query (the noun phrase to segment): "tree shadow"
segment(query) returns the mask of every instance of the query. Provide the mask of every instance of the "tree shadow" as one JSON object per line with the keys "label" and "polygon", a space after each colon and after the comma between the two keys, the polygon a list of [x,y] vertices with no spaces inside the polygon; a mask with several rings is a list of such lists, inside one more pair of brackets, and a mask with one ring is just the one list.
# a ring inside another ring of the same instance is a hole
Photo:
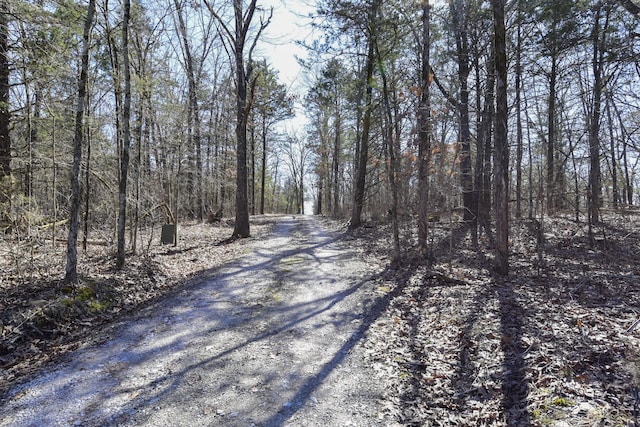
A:
{"label": "tree shadow", "polygon": [[[349,254],[329,246],[341,237],[316,235],[318,240],[290,250],[284,247],[274,253],[258,250],[221,271],[212,271],[150,308],[147,313],[140,313],[135,323],[124,323],[112,334],[124,338],[122,344],[108,342],[84,354],[82,360],[70,359],[64,369],[64,376],[49,377],[48,391],[42,395],[30,398],[25,407],[39,407],[61,391],[77,412],[76,416],[88,424],[115,425],[129,419],[136,412],[136,422],[148,421],[148,416],[138,409],[150,408],[162,401],[173,405],[181,387],[198,377],[200,372],[219,372],[224,375],[223,367],[255,348],[265,346],[275,351],[294,336],[304,340],[304,331],[323,328],[330,330],[350,331],[344,342],[329,353],[330,359],[312,370],[300,369],[295,373],[296,386],[286,404],[280,404],[263,412],[265,418],[259,425],[282,426],[308,403],[312,395],[342,363],[355,346],[365,338],[368,330],[401,289],[381,295],[372,291],[372,281],[388,273],[363,277],[311,300],[286,303],[272,299],[268,301],[245,293],[247,287],[252,286],[246,279],[253,278],[257,287],[264,286],[268,275],[277,276],[286,260],[306,259],[308,263],[285,274],[299,286],[312,286],[310,270],[323,262],[337,269]],[[267,359],[247,370],[237,372],[244,378],[251,378],[255,374],[270,387],[282,374],[281,365]],[[237,339],[219,342],[204,355],[196,357],[187,351],[212,334],[225,334],[234,330],[238,332]],[[223,394],[234,388],[233,382],[216,382],[217,394]],[[238,409],[238,423],[253,413],[251,408]],[[108,387],[97,394],[92,381],[104,381]],[[350,309],[356,295],[361,304],[355,311]],[[286,285],[277,281],[271,285],[276,292]],[[301,231],[297,225],[288,231],[295,233]],[[82,380],[87,371],[93,379]],[[54,420],[41,413],[45,422]],[[213,286],[206,281],[216,280]],[[339,306],[343,307],[336,312],[332,311]],[[115,414],[110,408],[118,408]],[[227,419],[230,426],[235,422]]]}
{"label": "tree shadow", "polygon": [[[406,320],[410,328],[409,347],[412,359],[418,362],[409,364],[410,378],[410,388],[401,398],[405,410],[403,422],[407,425],[424,425],[424,421],[435,422],[433,417],[448,413],[466,421],[464,417],[484,402],[500,398],[500,415],[508,426],[526,426],[531,424],[532,420],[528,407],[530,388],[526,362],[527,346],[523,338],[530,328],[530,315],[519,300],[514,284],[495,277],[488,277],[485,285],[473,285],[463,279],[431,270],[421,280],[421,288],[413,287],[404,298],[413,301]],[[452,325],[458,332],[448,332],[447,342],[456,349],[454,371],[446,374],[446,379],[440,379],[440,374],[434,373],[439,367],[431,365],[432,357],[424,352],[425,333],[423,316],[432,316],[431,322],[443,310],[456,311],[450,304],[454,301],[460,301],[455,317],[460,320]],[[448,251],[453,240],[454,248],[464,240],[469,228],[464,225],[452,230],[451,234],[434,243],[440,254],[439,261],[446,264],[448,257],[453,256],[460,266],[476,268],[487,259],[481,252],[471,259],[465,255]],[[492,373],[489,379],[479,379],[479,370],[494,370],[487,366],[480,366],[482,357],[487,355],[478,353],[479,341],[488,340],[494,343],[501,354],[499,370]],[[427,420],[424,415],[410,413],[418,411],[415,404],[416,400],[426,402],[422,405],[434,410]],[[449,381],[455,393],[445,396],[438,389],[443,381]],[[486,323],[485,314],[495,316],[497,329],[492,330]],[[496,379],[499,385],[497,390],[483,382]],[[440,301],[442,306],[424,306],[432,301]]]}
{"label": "tree shadow", "polygon": [[530,426],[531,418],[528,409],[529,382],[526,373],[526,364],[524,357],[527,349],[523,341],[523,330],[526,324],[526,313],[513,290],[513,284],[508,282],[502,283],[497,282],[495,288],[499,302],[501,333],[501,348],[504,358],[502,376],[503,409],[508,426]]}

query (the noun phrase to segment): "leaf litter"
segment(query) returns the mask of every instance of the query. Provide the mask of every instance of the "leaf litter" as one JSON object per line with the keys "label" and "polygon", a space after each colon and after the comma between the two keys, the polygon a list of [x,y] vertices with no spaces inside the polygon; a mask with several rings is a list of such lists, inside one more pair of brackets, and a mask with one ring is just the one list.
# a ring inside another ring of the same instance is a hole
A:
{"label": "leaf litter", "polygon": [[[455,222],[433,224],[430,240],[437,258],[429,266],[414,257],[416,235],[411,222],[402,228],[406,262],[391,263],[390,225],[374,223],[343,236],[375,267],[388,266],[377,279],[376,294],[389,297],[389,306],[370,327],[364,345],[369,368],[386,386],[387,393],[380,405],[380,416],[391,425],[458,426],[520,426],[638,426],[640,375],[640,303],[640,233],[637,213],[610,213],[589,238],[586,225],[561,216],[546,219],[542,227],[527,219],[513,223],[511,231],[512,271],[508,278],[498,278],[491,275],[492,251],[488,239],[482,239],[476,248],[468,233],[462,233]],[[0,300],[2,391],[57,357],[87,342],[88,331],[98,324],[106,323],[175,288],[194,275],[221,264],[246,251],[242,244],[213,245],[229,235],[230,228],[194,225],[184,228],[179,248],[154,247],[142,255],[130,257],[124,272],[114,272],[108,248],[93,248],[83,260],[82,283],[68,290],[50,277],[61,277],[61,267],[45,256],[32,263],[29,276],[8,264],[2,265],[6,272]],[[273,222],[267,218],[258,221],[257,233],[267,233]],[[324,219],[325,226],[344,231],[345,223]],[[63,309],[51,307],[68,300]],[[4,258],[16,263],[17,256]]]}
{"label": "leaf litter", "polygon": [[[398,264],[378,288],[396,294],[386,312],[374,324],[365,343],[372,368],[387,382],[385,413],[400,425],[431,426],[594,426],[638,426],[640,375],[640,330],[633,327],[640,318],[640,252],[637,213],[621,214],[610,213],[603,224],[595,227],[592,241],[588,238],[587,225],[562,216],[546,220],[543,240],[540,245],[529,221],[516,222],[511,226],[512,272],[506,279],[491,276],[492,251],[489,242],[482,242],[476,251],[469,235],[459,240],[460,230],[445,224],[433,224],[432,247],[439,248],[433,265],[416,262]],[[377,226],[355,233],[363,245],[371,245],[370,252],[382,252],[391,246],[389,226]],[[404,228],[403,242],[416,242],[409,223]],[[409,246],[406,259],[415,249]]]}
{"label": "leaf litter", "polygon": [[[0,269],[3,273],[0,280],[0,399],[11,386],[23,381],[68,352],[106,338],[95,334],[97,326],[112,323],[163,296],[178,289],[204,272],[220,266],[245,253],[247,249],[247,241],[228,242],[233,226],[231,222],[223,221],[216,224],[185,223],[179,226],[178,245],[161,245],[159,233],[148,230],[140,239],[142,249],[136,254],[128,254],[123,270],[115,270],[114,242],[90,241],[86,252],[79,248],[78,274],[80,278],[79,283],[70,285],[63,283],[66,245],[62,240],[52,249],[51,241],[37,240],[31,245],[28,241],[0,240]],[[252,219],[252,237],[249,242],[254,241],[271,231],[279,219],[274,216],[260,216]]]}

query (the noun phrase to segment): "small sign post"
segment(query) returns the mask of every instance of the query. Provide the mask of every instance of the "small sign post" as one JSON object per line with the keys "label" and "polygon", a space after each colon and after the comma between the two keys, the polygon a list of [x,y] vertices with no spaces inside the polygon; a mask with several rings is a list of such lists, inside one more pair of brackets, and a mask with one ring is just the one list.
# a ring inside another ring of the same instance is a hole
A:
{"label": "small sign post", "polygon": [[163,224],[161,232],[161,244],[171,244],[175,245],[177,241],[177,234],[175,231],[175,224]]}

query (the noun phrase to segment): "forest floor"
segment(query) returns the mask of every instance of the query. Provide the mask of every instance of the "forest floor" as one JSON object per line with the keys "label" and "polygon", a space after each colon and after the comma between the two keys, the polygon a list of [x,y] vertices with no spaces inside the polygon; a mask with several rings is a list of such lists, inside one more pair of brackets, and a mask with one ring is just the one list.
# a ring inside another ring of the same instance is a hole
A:
{"label": "forest floor", "polygon": [[[320,231],[292,223],[294,245],[276,239],[284,236],[275,232],[287,219],[267,216],[252,219],[253,239],[220,245],[232,233],[229,225],[191,225],[181,228],[181,240],[177,248],[148,243],[142,255],[130,257],[125,270],[116,273],[108,246],[92,245],[81,260],[81,283],[71,288],[56,281],[63,275],[63,250],[16,242],[1,243],[0,350],[0,401],[5,409],[30,391],[17,386],[78,348],[105,341],[114,334],[112,325],[159,305],[169,305],[221,273],[219,268],[233,259],[244,259],[265,244],[272,250],[297,250],[277,259],[287,283],[281,290],[270,286],[227,305],[238,319],[230,321],[228,330],[258,317],[252,342],[270,343],[232,359],[242,373],[263,379],[262,385],[243,378],[252,394],[285,393],[281,388],[295,383],[297,392],[291,399],[269,401],[280,410],[256,425],[338,425],[327,421],[346,420],[355,425],[454,425],[638,426],[640,405],[640,213],[609,211],[590,239],[586,225],[560,215],[542,222],[513,221],[511,237],[511,273],[506,279],[492,276],[490,243],[481,237],[478,249],[457,222],[434,223],[430,234],[435,260],[430,266],[411,257],[415,233],[410,223],[402,228],[402,241],[408,251],[405,262],[390,262],[390,226],[371,223],[353,233],[345,233],[343,224],[330,220],[314,221]],[[307,261],[308,243],[316,232],[330,237],[331,252],[319,256],[323,269],[305,268],[305,275],[321,273],[317,280],[337,274],[343,279],[324,281],[329,294],[319,298],[333,307],[345,298],[347,310],[324,319],[339,331],[325,331],[302,352],[311,325],[291,327],[283,316],[283,304],[301,297],[297,292],[308,276],[287,276]],[[141,402],[139,396],[162,387],[161,380],[150,386],[126,389],[130,400],[154,413],[136,412],[119,413],[120,419],[140,423],[153,419],[163,425],[155,395]],[[198,406],[199,415],[216,419],[217,425],[241,425],[242,411],[220,403]],[[307,377],[277,373],[306,360],[315,375]],[[187,383],[200,383],[207,373],[190,370]],[[155,326],[171,330],[176,320],[168,317]],[[161,368],[163,381],[172,376],[169,361]],[[239,393],[234,387],[214,390],[221,396]],[[299,342],[293,354],[282,341]],[[255,358],[266,350],[269,362]],[[319,418],[313,415],[323,407],[327,412]],[[346,288],[334,288],[334,283],[347,283]],[[330,353],[318,352],[318,342]],[[248,270],[259,276],[260,266]],[[325,381],[331,391],[322,394]],[[353,274],[362,278],[356,287]],[[270,372],[257,373],[261,365]],[[274,315],[273,322],[260,316]],[[336,388],[343,391],[332,399]]]}

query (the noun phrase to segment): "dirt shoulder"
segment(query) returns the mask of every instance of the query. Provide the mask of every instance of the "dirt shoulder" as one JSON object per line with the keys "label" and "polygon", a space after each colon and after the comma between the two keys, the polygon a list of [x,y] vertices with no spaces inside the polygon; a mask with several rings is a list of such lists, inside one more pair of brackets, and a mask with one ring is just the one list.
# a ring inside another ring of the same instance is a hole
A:
{"label": "dirt shoulder", "polygon": [[160,298],[179,289],[202,272],[217,268],[244,254],[256,242],[272,231],[282,217],[267,215],[252,218],[252,238],[226,243],[233,230],[232,223],[224,221],[213,224],[183,223],[179,227],[179,240],[177,245],[161,245],[158,228],[145,230],[138,237],[137,254],[129,254],[123,270],[115,270],[113,243],[106,232],[92,231],[86,250],[79,251],[79,284],[65,285],[60,280],[64,275],[66,244],[61,239],[53,243],[48,234],[0,241],[0,353],[0,398],[11,386],[24,381],[44,368],[56,363],[60,356],[101,339],[95,332],[100,328],[138,311]]}
{"label": "dirt shoulder", "polygon": [[196,282],[173,296],[150,306],[134,319],[115,326],[111,333],[113,338],[101,345],[72,353],[59,368],[44,373],[25,385],[11,391],[2,411],[5,416],[0,425],[265,425],[388,425],[380,411],[383,386],[367,369],[363,348],[359,346],[371,324],[383,310],[388,300],[384,294],[377,292],[380,266],[363,261],[357,252],[333,236],[312,217],[284,217],[269,238],[255,241],[252,251],[235,262],[201,275]]}

